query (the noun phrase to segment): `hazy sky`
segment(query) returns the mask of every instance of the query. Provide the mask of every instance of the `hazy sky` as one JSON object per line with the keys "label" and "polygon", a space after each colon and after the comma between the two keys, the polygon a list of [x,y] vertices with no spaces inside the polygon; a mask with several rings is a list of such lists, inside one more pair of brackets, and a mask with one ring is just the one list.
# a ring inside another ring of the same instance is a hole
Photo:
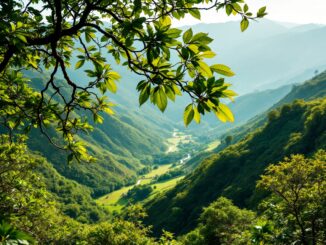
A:
{"label": "hazy sky", "polygon": [[[262,6],[267,6],[268,19],[286,22],[302,24],[313,23],[326,24],[326,0],[246,0],[249,6],[252,10],[256,10]],[[201,22],[210,23],[219,22],[223,22],[237,19],[234,17],[229,17],[224,14],[224,11],[219,13],[212,10],[203,12]],[[196,20],[190,16],[188,16],[180,22],[175,22],[176,25],[187,25],[199,23],[200,21]]]}

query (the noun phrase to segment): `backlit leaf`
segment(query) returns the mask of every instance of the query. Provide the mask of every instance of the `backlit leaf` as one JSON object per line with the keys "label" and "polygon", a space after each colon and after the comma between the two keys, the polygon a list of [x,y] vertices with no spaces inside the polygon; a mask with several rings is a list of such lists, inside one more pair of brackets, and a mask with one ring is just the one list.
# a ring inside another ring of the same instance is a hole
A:
{"label": "backlit leaf", "polygon": [[230,77],[235,75],[235,74],[228,66],[221,64],[215,64],[210,67],[212,70],[213,71],[222,75]]}
{"label": "backlit leaf", "polygon": [[194,113],[193,106],[194,105],[190,104],[185,108],[183,119],[184,117],[184,122],[185,126],[188,126],[190,124],[194,117]]}
{"label": "backlit leaf", "polygon": [[201,73],[204,77],[208,77],[206,78],[212,77],[212,73],[210,68],[205,62],[199,61],[198,62]]}
{"label": "backlit leaf", "polygon": [[167,104],[167,97],[165,93],[163,88],[161,87],[155,92],[154,97],[154,99],[155,103],[159,109],[163,112],[165,111]]}
{"label": "backlit leaf", "polygon": [[216,109],[215,113],[218,118],[223,122],[228,122],[226,121],[233,122],[234,122],[234,117],[230,109],[225,105],[221,103],[216,108]]}

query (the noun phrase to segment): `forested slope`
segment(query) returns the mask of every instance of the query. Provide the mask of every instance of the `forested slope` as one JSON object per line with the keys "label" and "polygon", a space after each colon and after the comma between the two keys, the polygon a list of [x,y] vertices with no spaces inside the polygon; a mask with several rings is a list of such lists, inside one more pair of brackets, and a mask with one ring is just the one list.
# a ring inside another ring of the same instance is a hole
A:
{"label": "forested slope", "polygon": [[[166,193],[157,200],[154,200],[147,205],[149,216],[147,222],[154,225],[156,231],[164,229],[177,233],[183,233],[194,227],[202,209],[219,196],[225,196],[231,199],[238,205],[242,207],[254,207],[262,197],[260,193],[255,193],[255,186],[256,182],[265,169],[269,164],[278,162],[286,156],[295,153],[299,153],[310,155],[318,149],[326,147],[326,119],[325,115],[326,107],[326,98],[321,98],[310,102],[296,101],[291,104],[287,104],[269,113],[267,123],[253,132],[237,143],[228,147],[221,152],[210,157],[202,162],[200,166],[191,174],[189,175],[172,190]],[[323,81],[319,82],[323,87]]]}
{"label": "forested slope", "polygon": [[[317,98],[321,98],[326,96],[326,70],[318,75],[308,80],[301,84],[297,84],[293,86],[290,92],[275,104],[270,106],[270,108],[264,112],[256,116],[251,119],[245,124],[231,130],[222,136],[223,139],[227,135],[233,135],[233,142],[236,142],[240,140],[249,132],[251,132],[257,128],[262,126],[267,120],[267,115],[270,111],[287,103],[293,102],[296,99],[302,99],[306,101],[312,100]],[[225,147],[225,145],[221,145],[218,150]]]}
{"label": "forested slope", "polygon": [[[102,114],[103,120],[103,124],[90,122],[94,130],[88,133],[79,132],[79,138],[85,142],[88,147],[91,154],[96,157],[97,161],[90,163],[79,163],[67,164],[67,152],[58,149],[48,141],[48,139],[38,130],[32,130],[29,138],[28,145],[31,150],[41,153],[54,167],[60,174],[69,179],[71,179],[90,188],[93,196],[98,196],[111,191],[123,185],[134,182],[136,177],[137,172],[147,165],[153,163],[156,156],[164,153],[166,149],[164,141],[174,126],[168,119],[164,119],[154,114],[151,117],[143,112],[134,108],[129,109],[121,105],[116,108],[116,114],[112,115]],[[44,78],[34,73],[29,73],[34,87],[41,87],[44,82]],[[53,137],[55,142],[60,142],[60,135],[51,128],[47,128],[47,133]],[[93,116],[80,110],[80,115],[89,118]],[[60,85],[61,81],[57,79],[56,83]]]}

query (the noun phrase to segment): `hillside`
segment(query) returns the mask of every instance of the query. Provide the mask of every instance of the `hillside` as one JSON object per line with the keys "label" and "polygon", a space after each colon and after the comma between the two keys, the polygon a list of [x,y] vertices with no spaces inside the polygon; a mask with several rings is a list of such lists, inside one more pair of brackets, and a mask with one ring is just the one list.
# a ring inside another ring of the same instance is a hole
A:
{"label": "hillside", "polygon": [[[235,121],[232,123],[221,123],[216,120],[216,115],[208,115],[204,117],[203,121],[207,124],[207,128],[204,130],[199,130],[194,132],[199,135],[204,135],[212,139],[214,139],[227,131],[232,129],[245,123],[250,119],[264,112],[290,92],[292,85],[285,85],[275,89],[270,89],[258,91],[240,96],[235,98],[234,102],[231,102],[228,104],[234,115]],[[194,125],[194,123],[190,129],[196,129],[202,127],[202,125]]]}
{"label": "hillside", "polygon": [[241,207],[254,207],[262,197],[260,193],[255,192],[255,183],[268,165],[277,162],[286,156],[295,153],[310,155],[318,149],[326,147],[326,98],[314,100],[310,102],[297,101],[291,104],[287,104],[269,114],[267,123],[246,136],[243,140],[204,160],[196,170],[182,181],[172,190],[166,193],[159,198],[147,204],[149,215],[147,224],[153,224],[156,232],[165,229],[180,234],[188,231],[195,226],[202,208],[207,205],[221,195],[231,199]]}
{"label": "hillside", "polygon": [[53,195],[55,199],[58,203],[58,207],[62,212],[64,214],[82,223],[95,223],[103,220],[108,217],[108,213],[104,209],[97,205],[91,197],[92,191],[88,188],[80,184],[75,181],[67,179],[58,173],[54,168],[51,163],[47,162],[43,157],[34,155],[37,159],[37,164],[35,170],[35,172],[40,174],[44,178],[44,182],[48,191]]}
{"label": "hillside", "polygon": [[[321,98],[326,96],[326,88],[325,90],[326,82],[326,70],[318,75],[308,80],[301,84],[293,85],[291,91],[279,101],[273,105],[267,110],[260,114],[259,114],[252,118],[245,124],[232,129],[225,133],[219,137],[224,138],[228,135],[232,135],[234,140],[232,142],[236,142],[240,140],[245,137],[248,132],[251,132],[257,128],[262,126],[267,120],[267,116],[268,112],[287,103],[289,103],[297,99],[302,99],[306,101],[312,100],[317,98]],[[221,145],[220,149],[225,146]]]}
{"label": "hillside", "polygon": [[326,71],[325,71],[317,75],[311,79],[306,81],[304,84],[300,85],[294,85],[290,93],[277,103],[274,107],[276,107],[283,104],[288,103],[296,99],[313,100],[311,99],[320,98],[326,96]]}
{"label": "hillside", "polygon": [[235,115],[235,122],[231,124],[221,124],[209,130],[204,131],[200,131],[200,137],[202,140],[215,141],[218,139],[222,142],[210,152],[200,152],[193,157],[190,161],[188,161],[185,167],[187,169],[193,169],[201,162],[212,154],[220,151],[227,147],[224,140],[228,136],[232,136],[232,143],[236,143],[245,137],[249,133],[262,126],[268,120],[267,115],[270,111],[287,103],[289,103],[297,99],[303,99],[307,101],[326,96],[326,92],[325,88],[326,84],[326,71],[301,84],[283,86],[277,89],[273,89],[245,95],[239,97],[235,102],[230,104],[230,107]]}
{"label": "hillside", "polygon": [[[91,123],[94,127],[93,131],[87,134],[83,133],[79,133],[79,138],[87,143],[90,153],[98,159],[95,163],[79,163],[67,165],[67,157],[66,152],[57,149],[49,143],[45,136],[40,133],[39,130],[32,130],[28,143],[29,148],[34,151],[40,152],[55,168],[60,174],[69,179],[74,180],[90,188],[93,196],[98,196],[114,190],[124,185],[133,183],[136,178],[137,172],[147,165],[152,164],[156,156],[164,153],[166,149],[165,139],[169,136],[174,126],[168,119],[164,119],[154,114],[151,117],[136,109],[128,109],[126,107],[121,106],[115,109],[117,111],[116,115],[111,116],[103,114],[104,121],[103,124],[97,124]],[[43,77],[31,72],[32,83],[37,87],[43,85]],[[59,139],[60,137],[54,130],[49,128],[48,131],[52,136]],[[90,115],[84,115],[82,111],[79,115],[90,117]],[[60,79],[56,82],[60,84]]]}

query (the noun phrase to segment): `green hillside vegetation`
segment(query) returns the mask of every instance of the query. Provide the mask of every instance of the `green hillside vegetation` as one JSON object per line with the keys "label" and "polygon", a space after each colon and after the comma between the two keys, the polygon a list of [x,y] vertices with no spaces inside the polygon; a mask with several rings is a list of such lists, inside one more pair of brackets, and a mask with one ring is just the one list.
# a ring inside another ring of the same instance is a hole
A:
{"label": "green hillside vegetation", "polygon": [[[162,192],[174,187],[179,180],[183,178],[183,171],[180,171],[180,166],[174,166],[170,164],[156,166],[146,174],[139,176],[139,180],[135,181],[133,185],[128,185],[101,197],[97,199],[97,203],[101,206],[106,208],[109,212],[119,212],[131,203],[142,201],[147,199],[151,199],[155,197],[158,193]],[[135,193],[137,197],[144,189],[145,195],[141,198],[135,197],[134,195]],[[171,176],[171,172],[175,172],[178,173]]]}
{"label": "green hillside vegetation", "polygon": [[[319,151],[310,158],[306,158],[302,155],[294,155],[274,165],[269,166],[266,172],[259,180],[257,188],[265,189],[271,194],[261,204],[261,211],[257,213],[237,207],[227,198],[221,197],[214,201],[201,212],[199,223],[196,228],[185,235],[175,239],[171,233],[165,231],[160,238],[153,237],[150,227],[145,226],[142,220],[147,216],[140,204],[126,207],[123,213],[113,219],[106,219],[96,224],[83,224],[67,217],[60,211],[63,200],[58,201],[45,187],[48,181],[35,169],[42,167],[44,159],[29,152],[22,138],[16,143],[8,143],[8,137],[1,136],[0,159],[0,186],[1,190],[0,195],[1,204],[0,209],[0,241],[5,244],[110,244],[114,245],[135,244],[162,245],[171,244],[175,245],[256,244],[288,244],[298,240],[303,244],[322,244],[325,238],[323,228],[325,213],[324,205],[326,192],[325,185],[326,156],[325,151]],[[73,199],[78,199],[78,193]],[[7,220],[10,224],[2,221]]]}
{"label": "green hillside vegetation", "polygon": [[46,161],[43,157],[38,156],[34,156],[37,162],[36,168],[34,170],[35,172],[40,174],[44,180],[45,185],[46,189],[50,192],[58,204],[58,208],[62,211],[62,213],[80,222],[85,223],[94,223],[102,221],[108,218],[108,213],[102,207],[98,206],[92,197],[92,190],[74,181],[67,179],[61,175],[55,170],[51,164]]}
{"label": "green hillside vegetation", "polygon": [[[110,244],[114,245],[123,244],[165,244],[173,239],[169,234],[163,237],[158,240],[151,237],[150,229],[142,224],[141,220],[146,215],[140,207],[131,207],[125,212],[123,217],[112,219],[106,216],[96,220],[97,224],[90,225],[81,223],[64,215],[62,211],[63,206],[67,207],[63,212],[75,212],[71,205],[65,205],[65,201],[69,203],[71,197],[72,201],[77,203],[73,206],[80,209],[82,217],[73,217],[80,221],[90,220],[97,215],[95,208],[96,204],[92,202],[89,208],[91,210],[84,209],[80,206],[85,205],[83,193],[85,189],[76,187],[79,185],[68,181],[65,182],[63,177],[60,177],[51,166],[41,157],[33,154],[27,149],[24,138],[18,139],[17,143],[12,143],[8,141],[8,137],[1,136],[0,155],[0,238],[0,244]],[[66,193],[66,199],[59,198],[47,191],[46,185]],[[43,169],[40,175],[39,169]],[[52,180],[54,184],[50,183]]]}
{"label": "green hillside vegetation", "polygon": [[264,193],[259,192],[255,192],[255,183],[268,165],[276,162],[293,153],[302,153],[306,155],[310,155],[318,149],[324,149],[326,145],[325,123],[326,99],[319,99],[309,102],[297,101],[292,104],[288,104],[274,111],[269,114],[269,120],[264,126],[249,134],[242,140],[235,144],[228,147],[221,152],[205,159],[195,171],[189,175],[173,189],[162,195],[159,199],[153,200],[147,204],[149,215],[147,222],[154,225],[157,232],[163,228],[176,233],[183,233],[194,227],[201,211],[202,207],[206,206],[213,201],[219,196],[224,196],[233,200],[235,204],[241,207],[256,207],[259,201],[264,197]]}
{"label": "green hillside vegetation", "polygon": [[[266,111],[252,118],[245,124],[237,127],[219,136],[224,139],[228,136],[232,136],[233,140],[233,143],[237,142],[245,137],[247,134],[264,125],[268,119],[268,114],[270,111],[287,103],[290,103],[296,99],[302,99],[308,101],[318,98],[322,98],[326,96],[326,88],[325,90],[326,82],[326,70],[318,75],[308,80],[303,83],[298,85],[294,85],[289,93],[276,103],[273,105]],[[222,143],[215,151],[215,152],[219,151],[223,149],[228,145]]]}
{"label": "green hillside vegetation", "polygon": [[325,239],[324,226],[326,210],[324,205],[326,190],[325,186],[326,180],[325,176],[326,172],[326,151],[319,150],[312,158],[306,158],[302,155],[294,155],[268,167],[266,172],[261,177],[257,184],[258,189],[268,191],[270,195],[260,203],[259,212],[255,213],[249,210],[241,209],[233,204],[230,200],[224,197],[220,197],[209,205],[203,209],[199,219],[199,223],[195,229],[181,237],[182,244],[192,245],[241,244],[278,244],[282,245],[295,243],[304,244],[323,244]]}
{"label": "green hillside vegetation", "polygon": [[[123,186],[134,182],[138,171],[147,165],[152,163],[156,157],[164,154],[166,147],[164,143],[164,139],[168,134],[166,129],[160,127],[160,125],[168,122],[162,119],[158,125],[153,122],[145,120],[140,112],[132,111],[119,107],[118,115],[109,116],[103,113],[104,124],[98,124],[90,123],[94,127],[93,131],[87,134],[80,133],[79,138],[85,141],[89,149],[91,155],[96,156],[97,160],[95,163],[83,163],[67,165],[67,153],[56,149],[53,145],[49,144],[48,139],[37,130],[32,130],[28,143],[31,150],[41,152],[60,174],[79,183],[91,188],[93,196],[99,196],[114,190]],[[44,82],[43,78],[32,78],[32,83],[37,87],[41,87]],[[54,130],[48,128],[49,134],[56,139],[60,138]],[[57,82],[58,86],[63,82],[59,80]],[[33,77],[34,73],[29,73],[29,76]],[[80,112],[82,117],[84,112]]]}
{"label": "green hillside vegetation", "polygon": [[[235,97],[234,102],[230,102],[228,105],[234,114],[235,120],[233,123],[220,124],[216,123],[215,119],[212,115],[208,115],[204,118],[204,122],[207,127],[203,130],[193,130],[199,137],[205,135],[211,140],[219,136],[227,131],[231,130],[236,127],[244,124],[250,119],[264,112],[290,92],[292,85],[286,85],[275,89],[266,89],[268,90],[257,91],[237,97]],[[200,129],[204,126],[199,125],[194,129],[198,128]]]}
{"label": "green hillside vegetation", "polygon": [[280,105],[291,102],[295,99],[312,100],[318,98],[325,97],[326,95],[326,71],[324,71],[317,75],[309,80],[308,80],[303,84],[298,85],[294,85],[290,93],[288,94],[273,107],[277,107]]}
{"label": "green hillside vegetation", "polygon": [[[202,132],[202,136],[198,136],[199,140],[205,142],[208,138],[209,146],[209,151],[202,151],[194,152],[194,156],[186,164],[185,169],[193,169],[200,163],[214,153],[218,152],[230,145],[226,142],[226,138],[231,137],[232,139],[232,145],[246,137],[249,132],[252,132],[258,128],[263,126],[268,120],[268,112],[278,107],[291,102],[296,99],[303,99],[307,101],[317,98],[326,97],[326,92],[325,88],[326,80],[326,71],[299,85],[287,85],[274,90],[261,91],[254,94],[245,95],[239,97],[236,105],[229,105],[235,113],[235,115],[242,115],[245,119],[236,122],[230,125],[220,125],[212,130],[206,132]],[[261,110],[251,109],[256,107],[258,104],[258,108],[265,109],[265,111]],[[283,95],[285,91],[290,91],[285,96]],[[246,113],[252,117],[249,119]],[[268,102],[273,102],[268,105]],[[220,142],[220,145],[215,143]],[[282,97],[279,96],[280,93]]]}
{"label": "green hillside vegetation", "polygon": [[[32,245],[36,244],[81,245],[255,245],[279,244],[322,245],[326,242],[326,86],[326,71],[319,74],[319,69],[325,69],[326,57],[321,50],[326,50],[326,27],[322,25],[306,25],[293,28],[273,21],[256,22],[267,15],[267,7],[261,6],[254,10],[243,0],[210,1],[204,0],[156,1],[57,0],[1,1],[0,10],[0,245]],[[175,20],[184,23],[189,15],[199,21],[206,10],[235,17],[240,21],[184,27],[175,27]],[[301,85],[290,86],[313,75],[319,75]]]}

